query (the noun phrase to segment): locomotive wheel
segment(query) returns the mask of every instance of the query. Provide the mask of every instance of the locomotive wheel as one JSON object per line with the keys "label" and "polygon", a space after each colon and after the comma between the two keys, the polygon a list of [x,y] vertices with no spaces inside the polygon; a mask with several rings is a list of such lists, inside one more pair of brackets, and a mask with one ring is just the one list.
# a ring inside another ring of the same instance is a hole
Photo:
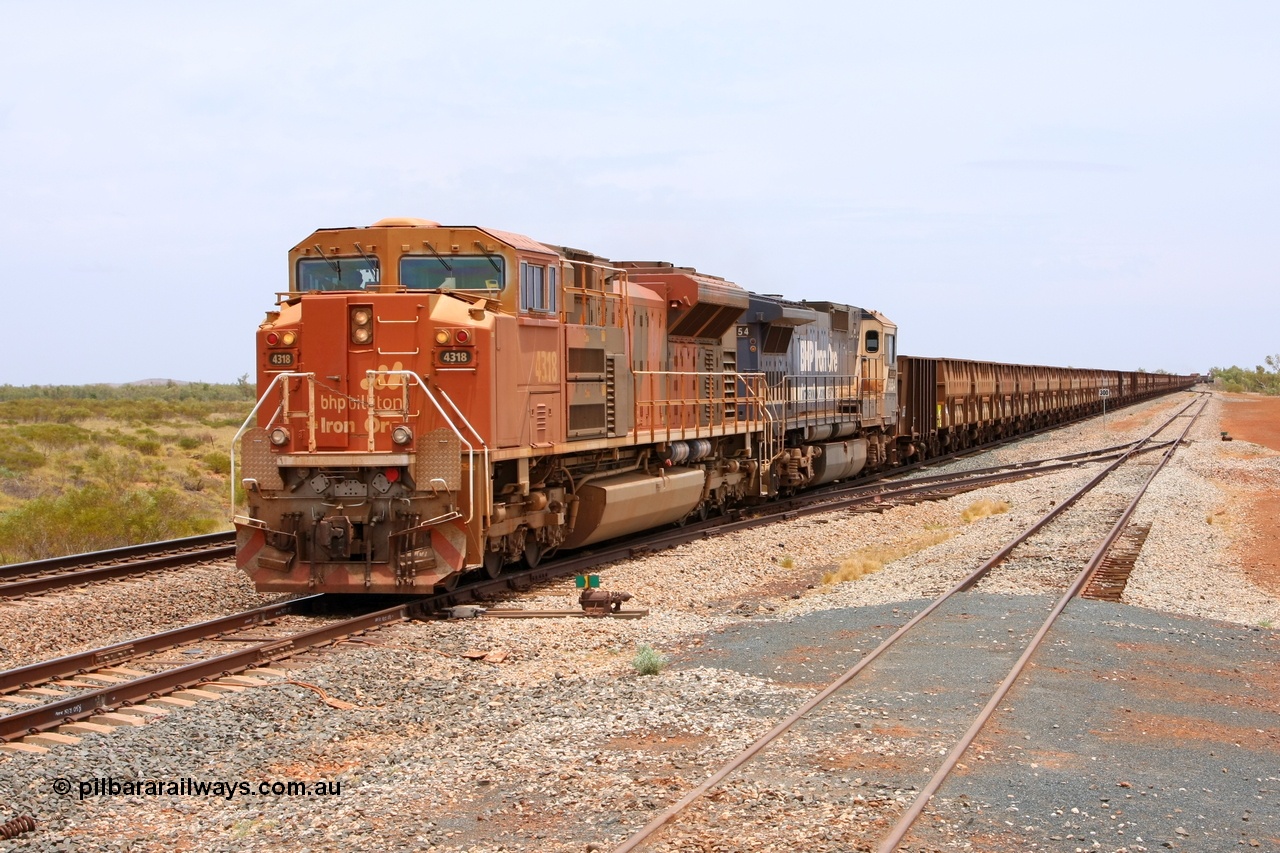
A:
{"label": "locomotive wheel", "polygon": [[536,568],[542,561],[546,553],[546,549],[541,544],[531,537],[526,539],[524,551],[524,559],[527,566],[531,569]]}
{"label": "locomotive wheel", "polygon": [[458,586],[461,575],[460,571],[451,575],[442,582],[435,585],[437,588],[446,592],[451,592]]}
{"label": "locomotive wheel", "polygon": [[485,555],[483,563],[485,572],[490,579],[496,579],[502,573],[505,561],[503,552],[499,551],[487,551]]}

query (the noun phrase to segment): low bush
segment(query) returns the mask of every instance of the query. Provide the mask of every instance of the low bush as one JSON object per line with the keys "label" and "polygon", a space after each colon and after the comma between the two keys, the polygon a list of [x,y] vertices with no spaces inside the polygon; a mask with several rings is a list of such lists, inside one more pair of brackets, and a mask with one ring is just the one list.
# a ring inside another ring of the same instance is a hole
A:
{"label": "low bush", "polygon": [[0,468],[10,472],[9,476],[27,473],[40,467],[46,462],[46,456],[24,441],[9,439],[5,437],[0,437]]}
{"label": "low bush", "polygon": [[213,451],[205,454],[203,458],[206,466],[212,473],[225,476],[230,474],[231,470],[231,460],[229,454],[219,451]]}
{"label": "low bush", "polygon": [[25,561],[205,533],[215,529],[216,520],[198,515],[180,493],[167,488],[140,488],[120,490],[94,483],[56,497],[35,498],[0,517],[0,562]]}
{"label": "low bush", "polygon": [[657,675],[668,665],[669,659],[646,644],[640,646],[632,663],[633,668],[641,675]]}
{"label": "low bush", "polygon": [[39,423],[19,425],[13,429],[16,434],[33,443],[52,450],[64,450],[92,442],[93,435],[89,430],[67,423]]}
{"label": "low bush", "polygon": [[1280,354],[1265,357],[1266,366],[1260,365],[1250,370],[1235,366],[1228,368],[1212,368],[1211,377],[1228,392],[1239,393],[1259,393],[1269,395],[1280,395]]}

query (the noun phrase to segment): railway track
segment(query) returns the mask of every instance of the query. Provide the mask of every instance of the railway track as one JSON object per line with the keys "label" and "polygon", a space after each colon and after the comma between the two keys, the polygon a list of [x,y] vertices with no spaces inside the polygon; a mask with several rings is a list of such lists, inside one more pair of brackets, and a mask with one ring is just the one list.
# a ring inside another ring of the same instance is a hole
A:
{"label": "railway track", "polygon": [[[998,482],[1037,476],[1142,450],[1126,445],[1047,459],[918,478],[900,483],[863,483],[770,506],[751,517],[710,520],[699,525],[635,537],[608,549],[597,549],[514,575],[468,585],[447,593],[412,599],[389,608],[369,609],[352,618],[317,627],[298,626],[290,633],[277,628],[283,619],[313,615],[324,596],[301,598],[0,673],[0,714],[0,740],[12,741],[139,704],[164,694],[187,690],[385,625],[438,612],[464,601],[487,600],[495,595],[627,558],[639,552],[667,547],[706,536],[763,525],[800,515],[868,504],[935,499]],[[196,647],[212,644],[238,647],[233,651],[214,655],[201,648],[200,661],[180,661]]]}
{"label": "railway track", "polygon": [[[705,832],[715,823],[708,813],[695,813],[695,807],[709,810],[708,797],[776,741],[816,718],[818,709],[835,699],[848,701],[847,685],[888,652],[882,667],[892,667],[895,643],[908,635],[927,648],[931,642],[927,632],[945,623],[949,616],[942,608],[949,602],[963,601],[963,595],[1012,557],[1015,551],[1154,443],[1154,438],[1184,416],[1188,421],[1176,440],[1165,444],[1163,455],[1122,510],[1114,514],[1109,529],[1095,541],[1094,550],[1068,584],[987,701],[901,815],[884,814],[880,823],[888,827],[874,848],[880,853],[893,853],[903,843],[918,818],[992,716],[1069,603],[1086,588],[1118,540],[1129,530],[1131,519],[1149,485],[1169,461],[1208,402],[1206,398],[1193,413],[1194,400],[1178,411],[1156,430],[1117,457],[1096,476],[995,553],[988,560],[930,604],[803,705],[617,847],[612,853],[624,853],[650,846],[677,844],[682,820],[695,825],[694,835],[709,849],[712,842]],[[931,713],[929,696],[938,692],[937,682],[900,684],[911,676],[903,667],[893,669],[895,692],[921,698],[913,718]],[[832,725],[850,725],[848,713],[831,712],[824,716],[828,736]],[[984,681],[968,672],[926,675],[963,679],[966,689]],[[800,749],[805,761],[825,761],[820,749]],[[791,763],[784,759],[773,763],[772,772],[787,773]],[[951,617],[953,636],[957,623],[964,625],[963,613]],[[979,666],[989,661],[990,655],[975,656]],[[890,800],[886,799],[875,805],[888,812]],[[933,765],[937,754],[924,760]],[[672,837],[657,837],[666,830]]]}
{"label": "railway track", "polygon": [[28,562],[0,566],[0,598],[12,598],[37,594],[64,588],[183,567],[211,560],[225,559],[234,555],[234,533],[224,532]]}
{"label": "railway track", "polygon": [[[261,631],[291,617],[311,616],[324,596],[313,596],[257,609],[0,673],[0,713],[13,710],[0,718],[0,740],[14,741],[79,720],[142,703],[158,696],[195,687],[395,622],[437,613],[460,603],[483,601],[562,576],[583,572],[621,559],[707,537],[806,515],[836,510],[944,498],[968,490],[1131,456],[1174,444],[1152,442],[1149,437],[1140,442],[1050,458],[887,482],[862,480],[763,506],[751,512],[630,538],[517,573],[468,584],[448,592],[410,599],[381,610],[365,601],[366,610],[351,618],[316,627],[301,626],[287,635],[261,636]],[[45,562],[74,565],[86,556],[178,560],[183,554],[147,557],[159,547],[190,541],[172,542]],[[172,660],[199,644],[238,645],[235,650],[189,662]],[[218,535],[202,538],[186,554],[234,546],[217,542]]]}
{"label": "railway track", "polygon": [[[91,720],[116,711],[125,711],[164,695],[218,684],[228,677],[418,615],[418,601],[407,601],[391,607],[367,607],[353,618],[333,619],[317,627],[314,618],[297,619],[286,625],[290,617],[314,617],[323,597],[319,595],[285,602],[0,673],[0,740],[13,742],[79,721]],[[214,647],[234,648],[230,651],[213,651]]]}
{"label": "railway track", "polygon": [[424,600],[424,609],[433,610],[475,602],[485,602],[513,591],[523,591],[555,578],[582,573],[621,560],[703,539],[815,514],[843,510],[884,509],[901,504],[943,499],[999,483],[1011,482],[1116,459],[1126,454],[1141,454],[1164,448],[1171,443],[1147,442],[1139,446],[1129,444],[1037,460],[886,482],[887,475],[834,487],[730,513],[727,517],[710,519],[673,528],[628,537],[545,562],[535,568],[502,575],[498,578],[470,582]]}

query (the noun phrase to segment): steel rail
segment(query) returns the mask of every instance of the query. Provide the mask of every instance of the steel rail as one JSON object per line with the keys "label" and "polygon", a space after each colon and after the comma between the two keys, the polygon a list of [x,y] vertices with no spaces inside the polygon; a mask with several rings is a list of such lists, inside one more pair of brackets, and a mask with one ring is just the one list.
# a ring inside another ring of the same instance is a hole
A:
{"label": "steel rail", "polygon": [[[992,450],[1027,439],[1050,433],[1066,427],[1083,423],[1091,419],[1100,417],[1099,413],[1086,413],[1072,418],[1039,427],[978,445],[952,451],[922,460],[898,466],[891,470],[864,478],[859,477],[859,482],[865,483],[896,476],[920,469],[948,463]],[[1144,396],[1127,402],[1113,410],[1117,411],[1140,403],[1153,401],[1166,394]],[[1120,449],[1129,445],[1118,445],[1104,450],[1087,452],[1083,455]],[[820,492],[829,487],[821,487],[814,492]],[[1178,393],[1176,390],[1167,393]]]}
{"label": "steel rail", "polygon": [[103,666],[111,665],[197,641],[262,624],[284,616],[309,612],[321,596],[313,595],[175,629],[50,660],[0,672],[0,694],[6,694],[61,678],[73,677]]}
{"label": "steel rail", "polygon": [[879,853],[893,853],[916,821],[931,798],[946,780],[962,756],[999,706],[1070,601],[1076,597],[1086,584],[1124,529],[1150,485],[1171,459],[1208,403],[1207,398],[1201,402],[1200,409],[1192,415],[1179,438],[1165,453],[1084,567],[1058,601],[1009,673],[957,744],[950,751],[934,775],[876,848]]}
{"label": "steel rail", "polygon": [[60,588],[108,580],[180,567],[206,561],[221,559],[233,556],[236,548],[233,543],[212,546],[202,549],[132,560],[124,562],[25,578],[0,584],[0,598],[10,598],[38,593]]}
{"label": "steel rail", "polygon": [[1016,537],[1012,542],[957,584],[937,598],[852,667],[715,772],[698,786],[654,818],[620,845],[614,848],[613,853],[627,853],[636,849],[651,836],[747,762],[847,684],[901,638],[953,596],[969,588],[993,568],[1003,561],[1013,549],[1027,539],[1104,480],[1113,471],[1130,458],[1194,404],[1194,399],[1144,438],[1137,442],[1119,458],[1064,501]]}
{"label": "steel rail", "polygon": [[[995,483],[1024,476],[1033,476],[1076,467],[1083,463],[1114,459],[1133,447],[1133,443],[1114,447],[1056,457],[919,477],[879,480],[875,483],[860,482],[849,484],[838,490],[811,493],[796,501],[796,507],[805,507],[828,498],[855,500],[868,496],[874,497],[928,491],[932,488],[943,488],[952,483],[980,487],[985,483]],[[1167,443],[1145,445],[1137,452],[1147,452],[1164,447]]]}
{"label": "steel rail", "polygon": [[107,709],[144,701],[173,690],[196,687],[201,683],[247,669],[255,665],[277,660],[305,650],[419,615],[419,602],[411,601],[284,638],[256,643],[248,648],[43,705],[0,718],[0,740],[11,740],[56,727],[71,720],[84,719]]}
{"label": "steel rail", "polygon": [[99,551],[55,557],[0,566],[0,580],[9,580],[39,573],[72,569],[87,565],[151,556],[161,552],[183,549],[207,548],[234,545],[235,533],[229,531],[198,536],[133,545]]}

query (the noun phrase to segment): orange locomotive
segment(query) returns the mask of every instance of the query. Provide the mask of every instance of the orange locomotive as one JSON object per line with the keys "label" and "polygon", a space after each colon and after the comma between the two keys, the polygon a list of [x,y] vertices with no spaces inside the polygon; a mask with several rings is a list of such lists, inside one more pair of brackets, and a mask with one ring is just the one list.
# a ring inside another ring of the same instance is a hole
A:
{"label": "orange locomotive", "polygon": [[895,326],[879,313],[830,302],[803,303],[749,293],[731,282],[661,262],[611,262],[590,253],[482,227],[453,227],[416,219],[386,219],[366,228],[320,229],[290,251],[290,287],[257,331],[259,401],[233,447],[233,480],[245,488],[246,513],[235,517],[238,562],[260,591],[418,593],[450,588],[473,569],[495,576],[514,560],[535,566],[556,547],[579,547],[733,506],[1097,411],[1099,387],[1115,387],[1117,404],[1187,386],[1188,378],[898,357]]}
{"label": "orange locomotive", "polygon": [[447,227],[423,220],[387,219],[371,227],[319,230],[290,251],[290,288],[258,331],[258,379],[261,398],[239,441],[238,474],[246,490],[247,514],[237,516],[238,562],[260,590],[411,593],[451,587],[463,572],[481,568],[493,577],[515,559],[536,565],[552,548],[580,546],[684,518],[770,489],[759,465],[768,423],[759,378],[734,372],[735,324],[748,302],[745,292],[729,282],[673,268],[628,270],[576,249],[553,248],[516,234],[475,227]]}

